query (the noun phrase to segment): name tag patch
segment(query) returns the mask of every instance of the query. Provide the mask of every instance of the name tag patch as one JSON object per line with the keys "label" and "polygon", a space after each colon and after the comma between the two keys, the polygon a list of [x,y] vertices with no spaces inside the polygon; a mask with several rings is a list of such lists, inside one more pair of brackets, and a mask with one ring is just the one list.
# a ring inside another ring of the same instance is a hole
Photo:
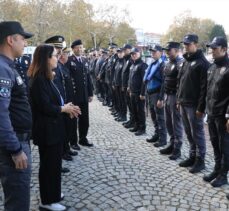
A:
{"label": "name tag patch", "polygon": [[22,85],[23,84],[23,80],[22,80],[21,76],[17,76],[16,79],[18,85]]}

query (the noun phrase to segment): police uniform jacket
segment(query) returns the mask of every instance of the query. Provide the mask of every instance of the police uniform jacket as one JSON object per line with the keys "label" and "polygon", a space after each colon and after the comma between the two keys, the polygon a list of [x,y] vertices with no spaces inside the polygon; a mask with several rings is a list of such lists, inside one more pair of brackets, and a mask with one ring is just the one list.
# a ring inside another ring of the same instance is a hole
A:
{"label": "police uniform jacket", "polygon": [[113,82],[114,86],[122,86],[122,71],[124,63],[124,58],[120,59],[117,59],[117,61],[115,65],[114,72],[114,77]]}
{"label": "police uniform jacket", "polygon": [[185,59],[180,72],[179,71],[178,80],[178,87],[177,94],[178,102],[183,105],[190,106],[196,106],[198,111],[203,112],[205,111],[206,103],[207,81],[207,71],[209,67],[209,63],[206,59],[201,50],[196,50],[198,51],[193,54],[189,55],[187,53],[183,55]]}
{"label": "police uniform jacket", "polygon": [[220,59],[214,61],[214,64],[209,68],[209,72],[207,92],[207,112],[209,117],[225,117],[225,115],[229,116],[229,62],[228,55],[226,55],[226,56]]}
{"label": "police uniform jacket", "polygon": [[177,80],[178,74],[180,70],[181,66],[183,62],[183,59],[179,57],[178,57],[173,60],[169,60],[169,62],[165,64],[164,71],[164,84],[163,82],[164,88],[164,93],[167,94],[176,94],[177,84]]}
{"label": "police uniform jacket", "polygon": [[7,151],[11,154],[15,154],[21,151],[21,145],[16,135],[17,134],[31,133],[32,118],[31,111],[27,96],[26,87],[22,79],[16,70],[14,65],[14,61],[0,54],[0,107],[1,111],[0,112],[0,148],[1,148]]}
{"label": "police uniform jacket", "polygon": [[105,81],[105,75],[107,68],[108,62],[108,58],[106,59],[105,60],[102,65],[99,72],[100,78],[104,83]]}
{"label": "police uniform jacket", "polygon": [[70,56],[67,63],[66,62],[66,66],[70,72],[70,74],[73,86],[74,94],[74,102],[75,104],[82,103],[87,103],[90,96],[93,96],[93,88],[91,80],[88,69],[88,64],[85,58],[81,57],[82,62],[78,61],[78,60],[75,55],[71,55],[73,56]]}
{"label": "police uniform jacket", "polygon": [[139,60],[133,61],[133,62],[130,68],[129,84],[130,92],[134,94],[145,96],[145,82],[144,84],[143,80],[145,73],[146,68],[147,70],[147,64],[143,62],[141,58],[137,59]]}
{"label": "police uniform jacket", "polygon": [[126,55],[124,58],[124,64],[122,72],[122,87],[126,88],[128,87],[128,83],[129,79],[130,68],[132,64],[131,55]]}
{"label": "police uniform jacket", "polygon": [[64,139],[64,128],[63,115],[61,112],[61,107],[64,103],[59,91],[53,81],[47,79],[43,76],[38,76],[30,80],[30,100],[32,109],[33,119],[33,126],[32,131],[34,144],[41,146],[60,144]]}

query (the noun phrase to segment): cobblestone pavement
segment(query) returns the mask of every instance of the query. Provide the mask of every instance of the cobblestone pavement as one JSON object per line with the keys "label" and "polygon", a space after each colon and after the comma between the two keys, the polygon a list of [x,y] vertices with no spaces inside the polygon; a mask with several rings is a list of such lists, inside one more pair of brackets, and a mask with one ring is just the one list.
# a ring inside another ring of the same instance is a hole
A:
{"label": "cobblestone pavement", "polygon": [[[96,145],[92,148],[82,148],[77,157],[74,157],[74,162],[64,162],[64,166],[70,168],[71,172],[63,175],[62,191],[66,195],[63,204],[67,206],[69,211],[81,210],[83,211],[90,210],[97,211],[102,210],[109,211],[136,210],[140,211],[149,210],[173,211],[198,210],[204,211],[209,210],[229,210],[229,203],[224,194],[229,191],[227,185],[221,188],[212,188],[211,185],[202,181],[203,173],[209,172],[213,166],[213,159],[208,155],[212,154],[212,149],[208,140],[207,169],[202,173],[193,175],[188,172],[188,169],[179,167],[178,163],[181,159],[177,161],[171,161],[165,156],[159,154],[158,149],[153,147],[153,145],[145,141],[146,137],[150,136],[153,132],[152,125],[148,117],[147,135],[136,137],[119,123],[114,121],[107,107],[103,107],[96,99],[90,106],[90,130],[88,139]],[[38,175],[38,155],[37,148],[33,146],[33,172],[31,190],[31,210],[37,211],[39,202]],[[182,159],[188,155],[188,148],[186,140],[182,152]],[[0,210],[3,210],[3,208],[0,201]]]}

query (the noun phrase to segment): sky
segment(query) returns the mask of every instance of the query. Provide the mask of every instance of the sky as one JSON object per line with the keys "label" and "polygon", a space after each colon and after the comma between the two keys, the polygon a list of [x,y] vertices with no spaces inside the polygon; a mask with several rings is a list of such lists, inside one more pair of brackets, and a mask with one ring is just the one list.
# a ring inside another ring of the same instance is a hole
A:
{"label": "sky", "polygon": [[110,5],[114,5],[121,9],[125,8],[129,11],[131,19],[132,19],[130,25],[135,28],[143,29],[144,32],[151,32],[163,34],[168,30],[169,26],[173,23],[174,17],[178,15],[187,10],[190,10],[193,17],[202,18],[208,18],[223,26],[227,34],[229,34],[229,0],[86,0],[90,3],[96,8],[97,8],[105,4]]}

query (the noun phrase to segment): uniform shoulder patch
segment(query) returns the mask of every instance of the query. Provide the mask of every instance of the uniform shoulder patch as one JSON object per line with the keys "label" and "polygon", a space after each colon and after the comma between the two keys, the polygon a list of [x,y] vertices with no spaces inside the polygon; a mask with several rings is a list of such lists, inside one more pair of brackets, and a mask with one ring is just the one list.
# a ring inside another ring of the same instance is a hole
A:
{"label": "uniform shoulder patch", "polygon": [[0,97],[9,98],[11,93],[12,81],[9,79],[4,78],[0,78]]}

